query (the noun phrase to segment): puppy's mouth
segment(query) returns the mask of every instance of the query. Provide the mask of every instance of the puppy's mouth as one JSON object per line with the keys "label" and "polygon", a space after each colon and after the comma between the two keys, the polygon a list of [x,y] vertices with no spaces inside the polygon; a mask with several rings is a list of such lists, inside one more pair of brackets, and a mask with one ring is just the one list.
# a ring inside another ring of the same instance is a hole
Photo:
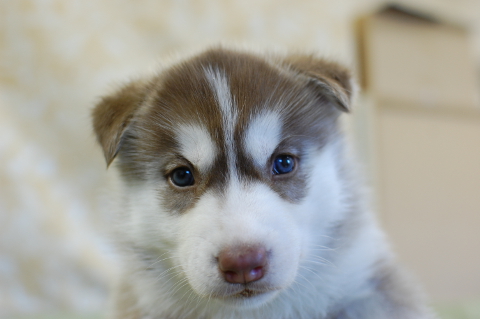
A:
{"label": "puppy's mouth", "polygon": [[227,298],[240,299],[250,299],[255,297],[264,295],[268,295],[277,291],[282,290],[279,288],[272,288],[272,287],[260,289],[253,288],[246,286],[244,289],[238,292],[232,294],[228,296],[225,297]]}
{"label": "puppy's mouth", "polygon": [[244,289],[244,290],[239,293],[235,294],[234,297],[241,298],[250,298],[262,293],[264,293],[263,292],[251,290],[247,288]]}
{"label": "puppy's mouth", "polygon": [[236,292],[228,296],[224,296],[222,299],[228,304],[236,306],[246,307],[250,307],[254,308],[270,300],[276,296],[280,289],[266,289],[256,290],[255,288],[249,289],[251,288],[244,287],[244,289],[238,292]]}
{"label": "puppy's mouth", "polygon": [[272,292],[280,290],[275,288],[268,287],[250,287],[247,285],[243,285],[242,289],[236,289],[226,293],[222,294],[214,293],[210,295],[212,297],[226,300],[230,299],[231,300],[236,300],[254,298],[254,297],[263,295],[267,295]]}

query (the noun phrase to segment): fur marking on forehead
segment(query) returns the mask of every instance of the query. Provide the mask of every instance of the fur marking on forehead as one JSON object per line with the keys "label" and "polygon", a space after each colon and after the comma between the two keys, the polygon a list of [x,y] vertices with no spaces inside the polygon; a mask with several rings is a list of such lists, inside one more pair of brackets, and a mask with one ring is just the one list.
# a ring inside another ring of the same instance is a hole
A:
{"label": "fur marking on forehead", "polygon": [[226,75],[218,70],[210,67],[205,69],[206,77],[214,94],[222,115],[222,122],[225,144],[225,150],[227,155],[229,171],[233,176],[235,173],[236,161],[234,139],[235,127],[237,123],[237,112],[235,102],[232,96]]}
{"label": "fur marking on forehead", "polygon": [[249,154],[253,160],[256,166],[263,166],[273,153],[280,142],[282,130],[282,124],[279,113],[271,110],[266,110],[253,117],[245,133],[245,138],[244,143],[247,154]]}
{"label": "fur marking on forehead", "polygon": [[217,148],[207,128],[194,124],[183,124],[175,131],[181,154],[184,158],[188,160],[200,170],[206,171],[211,167],[217,155]]}

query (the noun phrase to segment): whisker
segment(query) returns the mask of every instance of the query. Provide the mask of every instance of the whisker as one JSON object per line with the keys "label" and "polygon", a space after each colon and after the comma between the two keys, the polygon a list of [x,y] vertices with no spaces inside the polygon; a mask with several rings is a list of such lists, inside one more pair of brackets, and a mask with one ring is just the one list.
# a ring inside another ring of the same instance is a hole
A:
{"label": "whisker", "polygon": [[316,276],[323,282],[325,279],[322,277],[317,273],[310,268],[304,266],[300,266],[298,267],[306,270],[310,272]]}
{"label": "whisker", "polygon": [[310,256],[314,259],[312,260],[315,260],[326,265],[333,266],[335,268],[339,268],[334,263],[327,259],[319,256]]}
{"label": "whisker", "polygon": [[171,288],[171,292],[169,292],[173,295],[178,291],[182,289],[184,286],[188,284],[188,278],[184,278],[175,283]]}
{"label": "whisker", "polygon": [[165,284],[169,282],[174,276],[179,274],[183,272],[180,270],[173,270],[181,266],[173,266],[175,267],[171,267],[165,271],[164,271],[159,275],[156,277],[154,283],[156,283],[163,279],[167,276],[171,276],[165,283]]}
{"label": "whisker", "polygon": [[[294,280],[294,283],[299,285],[306,289],[308,292],[309,288],[308,287],[302,284],[297,280]],[[314,287],[312,283],[302,275],[303,279],[305,280]],[[299,275],[301,274],[296,274]]]}
{"label": "whisker", "polygon": [[146,269],[150,268],[156,264],[158,264],[158,263],[166,260],[171,259],[174,257],[172,256],[166,257],[162,259],[159,259],[161,256],[165,254],[165,253],[161,255],[153,262],[153,263],[146,267]]}

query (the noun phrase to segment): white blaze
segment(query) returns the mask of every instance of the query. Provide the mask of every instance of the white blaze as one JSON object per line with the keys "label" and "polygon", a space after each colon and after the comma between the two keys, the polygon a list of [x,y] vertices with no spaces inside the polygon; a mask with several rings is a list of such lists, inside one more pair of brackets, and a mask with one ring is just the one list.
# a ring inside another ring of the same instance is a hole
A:
{"label": "white blaze", "polygon": [[263,166],[271,156],[280,141],[282,129],[282,125],[279,114],[273,111],[264,111],[253,118],[248,127],[245,133],[245,145],[247,153],[249,154],[257,166]]}
{"label": "white blaze", "polygon": [[183,124],[178,127],[176,131],[177,138],[182,156],[187,159],[200,170],[204,171],[209,169],[213,163],[217,154],[217,148],[210,134],[206,128],[195,124]]}
{"label": "white blaze", "polygon": [[223,129],[225,140],[226,154],[228,161],[228,165],[231,176],[236,176],[235,168],[236,166],[236,162],[234,142],[234,135],[237,118],[237,113],[227,79],[225,74],[221,73],[219,70],[215,70],[211,68],[207,68],[205,71],[206,76],[213,91],[221,112],[223,121]]}

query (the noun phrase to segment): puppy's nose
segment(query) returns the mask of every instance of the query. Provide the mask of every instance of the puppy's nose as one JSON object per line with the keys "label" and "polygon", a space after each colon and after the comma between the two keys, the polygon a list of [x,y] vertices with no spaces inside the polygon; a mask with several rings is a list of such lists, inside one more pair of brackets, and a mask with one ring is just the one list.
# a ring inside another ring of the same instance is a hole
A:
{"label": "puppy's nose", "polygon": [[265,267],[267,263],[267,253],[265,248],[256,246],[238,246],[236,247],[229,247],[220,252],[218,259],[218,266],[223,276],[227,282],[234,283],[247,283],[259,280],[264,276],[265,271]]}

